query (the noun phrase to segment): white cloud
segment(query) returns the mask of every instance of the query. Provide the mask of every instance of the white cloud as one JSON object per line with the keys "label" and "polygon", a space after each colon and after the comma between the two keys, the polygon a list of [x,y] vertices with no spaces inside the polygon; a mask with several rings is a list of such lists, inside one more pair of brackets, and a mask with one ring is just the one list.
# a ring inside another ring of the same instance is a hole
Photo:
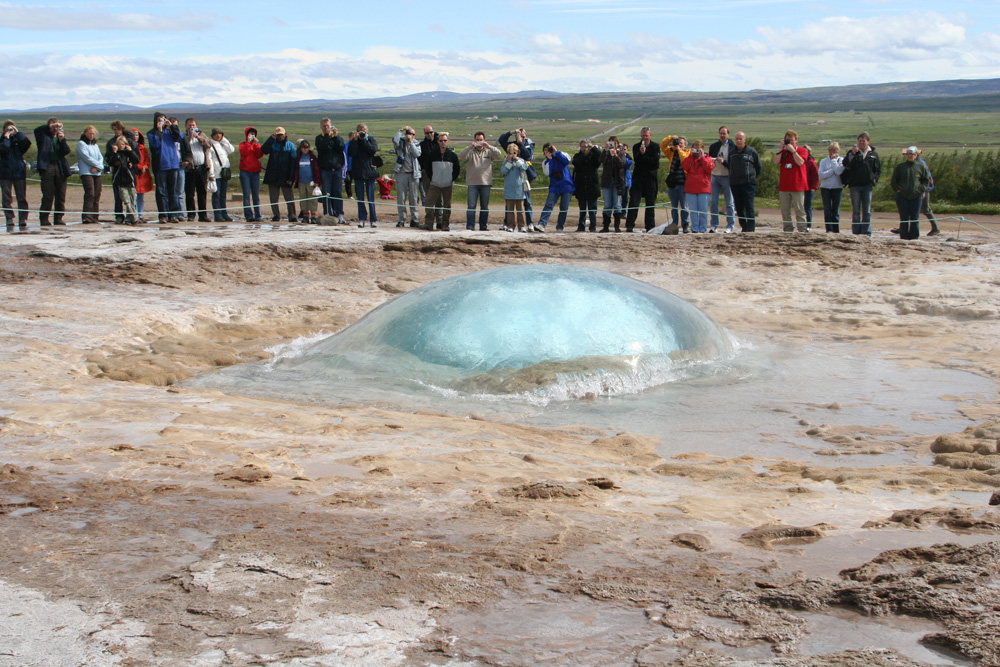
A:
{"label": "white cloud", "polygon": [[71,11],[47,9],[31,5],[17,5],[10,3],[0,3],[0,28],[23,30],[68,31],[113,31],[198,32],[210,30],[226,19],[210,12],[158,15],[154,14],[118,13],[103,11]]}

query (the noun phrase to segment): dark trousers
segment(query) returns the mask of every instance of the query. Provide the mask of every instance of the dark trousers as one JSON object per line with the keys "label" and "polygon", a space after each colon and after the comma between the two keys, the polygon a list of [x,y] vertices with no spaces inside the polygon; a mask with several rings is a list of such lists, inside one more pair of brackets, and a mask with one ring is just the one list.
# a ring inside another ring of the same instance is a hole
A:
{"label": "dark trousers", "polygon": [[843,188],[822,188],[820,190],[823,203],[825,224],[827,233],[839,233],[840,206],[843,193]]}
{"label": "dark trousers", "polygon": [[[2,206],[6,220],[6,225],[12,225],[16,211],[19,224],[25,227],[28,216],[28,203],[26,193],[26,179],[0,179],[0,191],[2,191]],[[18,209],[11,208],[12,204],[12,198],[16,198]]]}
{"label": "dark trousers", "polygon": [[905,198],[901,193],[896,193],[896,202],[899,213],[900,221],[900,239],[915,239],[919,238],[919,217],[923,199],[922,196],[912,199]]}
{"label": "dark trousers", "polygon": [[811,190],[806,190],[804,193],[804,202],[803,200],[805,214],[807,223],[807,227],[811,228],[813,212],[813,201],[815,192]]}
{"label": "dark trousers", "polygon": [[655,178],[648,180],[633,177],[633,183],[629,197],[630,205],[626,218],[626,231],[633,231],[638,215],[639,208],[644,198],[645,204],[644,224],[647,231],[655,227],[655,205],[658,191],[658,187]]}
{"label": "dark trousers", "polygon": [[40,208],[39,221],[44,225],[49,225],[49,213],[55,205],[54,222],[58,224],[64,224],[65,204],[65,199],[67,180],[62,174],[57,165],[41,171],[41,182],[42,198]]}
{"label": "dark trousers", "polygon": [[596,231],[597,197],[590,199],[578,199],[578,203],[580,208],[580,215],[578,231],[582,231],[586,226],[586,220],[589,216],[591,231]]}
{"label": "dark trousers", "polygon": [[196,213],[199,220],[208,222],[207,191],[207,168],[196,166],[190,170],[185,172],[185,183],[184,187],[186,208],[188,219],[193,219]]}
{"label": "dark trousers", "polygon": [[347,198],[351,198],[354,196],[352,191],[353,189],[353,178],[349,170],[344,176],[343,183],[345,195]]}
{"label": "dark trousers", "polygon": [[280,219],[280,209],[277,202],[279,201],[279,192],[283,195],[286,202],[288,217],[289,221],[295,221],[296,217],[295,211],[294,198],[292,187],[287,185],[281,185],[269,184],[269,200],[271,204],[272,215],[275,220]]}
{"label": "dark trousers", "polygon": [[98,222],[100,200],[102,188],[101,175],[85,175],[80,176],[81,182],[83,186],[84,194],[82,217],[82,222],[87,223]]}
{"label": "dark trousers", "polygon": [[323,214],[330,216],[339,216],[343,214],[343,191],[344,179],[342,170],[337,169],[335,170],[321,170],[322,191],[325,196],[322,200],[323,206]]}
{"label": "dark trousers", "polygon": [[755,232],[755,202],[756,184],[745,184],[747,183],[733,184],[732,181],[730,185],[733,198],[735,214],[743,232]]}

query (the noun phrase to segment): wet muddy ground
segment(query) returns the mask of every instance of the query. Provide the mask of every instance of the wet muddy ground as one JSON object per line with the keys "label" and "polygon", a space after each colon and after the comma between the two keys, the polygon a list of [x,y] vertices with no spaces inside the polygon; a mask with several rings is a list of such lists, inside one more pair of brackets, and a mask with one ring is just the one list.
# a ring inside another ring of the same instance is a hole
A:
{"label": "wet muddy ground", "polygon": [[[0,391],[0,665],[703,665],[1000,665],[1000,413],[995,388],[1000,372],[1000,270],[993,236],[919,241],[772,233],[648,238],[638,235],[451,233],[313,227],[269,230],[182,224],[166,229],[81,228],[0,237]],[[801,457],[739,452],[739,442],[775,438],[750,424],[734,435],[731,456],[700,451],[690,433],[671,443],[624,422],[610,430],[573,423],[542,426],[452,408],[444,397],[435,409],[265,398],[187,387],[182,380],[223,366],[268,359],[274,346],[342,328],[394,295],[443,277],[513,263],[575,264],[613,271],[666,288],[698,306],[736,335],[787,346],[838,344],[907,366],[973,373],[993,389],[942,397],[955,405],[944,430],[916,404],[907,420],[873,428],[840,420],[833,400],[814,410],[795,401],[761,408],[782,413],[813,448]],[[869,462],[888,450],[905,453],[884,466]],[[916,434],[911,419],[931,422]]]}

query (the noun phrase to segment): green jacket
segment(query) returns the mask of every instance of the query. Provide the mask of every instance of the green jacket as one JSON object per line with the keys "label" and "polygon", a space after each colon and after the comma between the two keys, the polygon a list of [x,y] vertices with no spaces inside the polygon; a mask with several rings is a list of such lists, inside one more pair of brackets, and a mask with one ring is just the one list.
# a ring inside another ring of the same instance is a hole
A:
{"label": "green jacket", "polygon": [[892,190],[900,194],[907,199],[918,199],[929,190],[930,174],[926,166],[918,161],[911,162],[905,161],[896,166],[891,181]]}

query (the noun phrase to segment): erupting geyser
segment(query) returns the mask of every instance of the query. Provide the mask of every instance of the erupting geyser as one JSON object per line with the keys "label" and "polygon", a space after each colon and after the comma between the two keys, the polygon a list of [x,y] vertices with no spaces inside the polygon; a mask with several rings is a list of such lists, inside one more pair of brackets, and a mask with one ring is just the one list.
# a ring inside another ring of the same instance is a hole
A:
{"label": "erupting geyser", "polygon": [[402,382],[475,394],[514,394],[547,392],[545,400],[584,395],[630,393],[683,376],[683,369],[728,357],[733,352],[729,335],[700,310],[665,290],[613,273],[573,266],[511,266],[454,277],[423,286],[382,305],[345,330],[313,345],[300,355],[275,361],[253,379],[266,382],[264,375],[282,376],[285,382],[299,381],[314,388],[326,379],[340,384],[347,378],[377,380],[396,385]]}

